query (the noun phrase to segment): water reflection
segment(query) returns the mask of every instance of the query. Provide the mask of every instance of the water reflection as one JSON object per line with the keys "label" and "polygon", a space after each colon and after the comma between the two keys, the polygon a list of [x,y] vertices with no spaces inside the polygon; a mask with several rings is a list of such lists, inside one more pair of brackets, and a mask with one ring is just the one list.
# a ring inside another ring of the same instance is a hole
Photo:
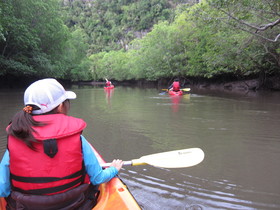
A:
{"label": "water reflection", "polygon": [[111,99],[114,93],[114,89],[104,89],[105,94],[106,98],[106,101],[108,105],[111,105]]}
{"label": "water reflection", "polygon": [[182,98],[182,96],[181,96],[173,95],[175,96],[170,96],[170,97],[172,104],[172,111],[174,112],[178,112],[179,106],[179,104]]}
{"label": "water reflection", "polygon": [[190,94],[185,94],[181,96],[173,95],[171,95],[169,96],[171,100],[172,106],[172,111],[174,112],[178,112],[179,110],[179,108],[181,100],[185,101],[183,102],[188,102],[190,99]]}

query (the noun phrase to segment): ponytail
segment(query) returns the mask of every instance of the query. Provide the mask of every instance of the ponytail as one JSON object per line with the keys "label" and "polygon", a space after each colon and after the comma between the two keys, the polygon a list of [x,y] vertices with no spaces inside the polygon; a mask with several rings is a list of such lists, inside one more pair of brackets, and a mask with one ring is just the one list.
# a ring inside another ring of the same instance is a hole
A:
{"label": "ponytail", "polygon": [[37,141],[33,135],[34,130],[33,127],[39,126],[43,126],[46,124],[45,123],[34,120],[31,114],[32,110],[39,109],[35,106],[25,106],[23,110],[15,114],[8,129],[8,135],[11,135],[23,141],[27,146],[33,150],[35,150],[35,148],[32,143],[37,142]]}

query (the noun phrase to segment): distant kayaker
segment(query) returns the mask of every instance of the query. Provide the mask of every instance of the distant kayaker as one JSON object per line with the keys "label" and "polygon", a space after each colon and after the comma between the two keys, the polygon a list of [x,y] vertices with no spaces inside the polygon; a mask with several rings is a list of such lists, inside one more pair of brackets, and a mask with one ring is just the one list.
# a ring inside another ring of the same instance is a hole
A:
{"label": "distant kayaker", "polygon": [[106,82],[105,86],[108,87],[110,87],[112,85],[111,81],[110,81],[106,78],[105,77]]}
{"label": "distant kayaker", "polygon": [[97,186],[102,183],[107,182],[117,175],[123,164],[123,160],[113,160],[111,166],[103,170],[99,163],[89,142],[81,134],[87,124],[81,119],[69,116],[67,114],[70,108],[70,100],[76,98],[76,94],[71,91],[65,91],[64,87],[56,80],[51,78],[35,81],[25,90],[24,97],[24,109],[16,114],[7,128],[8,139],[7,140],[7,147],[0,165],[0,197],[6,197],[7,205],[7,209],[90,209],[96,204],[95,194],[98,194]]}
{"label": "distant kayaker", "polygon": [[175,79],[171,86],[169,88],[170,91],[175,91],[176,92],[180,91],[180,84],[179,79]]}

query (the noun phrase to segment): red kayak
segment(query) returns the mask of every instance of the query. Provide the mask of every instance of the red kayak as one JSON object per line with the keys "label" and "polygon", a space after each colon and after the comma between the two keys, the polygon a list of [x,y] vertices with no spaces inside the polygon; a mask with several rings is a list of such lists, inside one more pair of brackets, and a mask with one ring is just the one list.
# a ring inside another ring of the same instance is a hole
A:
{"label": "red kayak", "polygon": [[103,88],[107,90],[108,89],[114,89],[114,85],[109,85],[111,86],[106,86]]}
{"label": "red kayak", "polygon": [[[97,205],[92,209],[96,210],[110,210],[114,209],[127,210],[140,210],[141,208],[132,195],[125,184],[123,183],[119,177],[112,178],[109,182],[101,184],[99,188],[100,192],[98,199]],[[6,210],[6,204],[5,200],[2,196],[0,199],[0,210]],[[105,162],[98,152],[93,148],[94,151],[98,159],[101,164]]]}
{"label": "red kayak", "polygon": [[182,90],[178,91],[174,91],[170,90],[168,91],[169,95],[174,96],[179,96],[183,95],[183,91]]}

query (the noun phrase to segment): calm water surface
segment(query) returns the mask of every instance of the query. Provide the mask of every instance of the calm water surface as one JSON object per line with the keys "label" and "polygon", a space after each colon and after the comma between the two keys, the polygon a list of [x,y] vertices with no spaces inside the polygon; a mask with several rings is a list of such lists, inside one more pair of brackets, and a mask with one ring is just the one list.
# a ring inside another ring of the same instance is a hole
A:
{"label": "calm water surface", "polygon": [[[88,125],[83,134],[102,155],[107,162],[115,158],[129,160],[153,153],[196,147],[202,148],[205,153],[205,158],[203,162],[196,166],[180,169],[163,169],[150,166],[127,166],[121,170],[120,176],[127,185],[132,193],[143,209],[151,210],[166,209],[180,210],[189,209],[280,209],[280,126],[280,93],[253,93],[231,94],[212,92],[201,92],[193,90],[191,94],[172,98],[167,95],[161,95],[157,89],[146,89],[123,87],[116,87],[113,91],[105,92],[102,87],[72,87],[79,97],[71,103],[71,115],[82,118],[86,121]],[[13,114],[22,108],[23,90],[0,90],[1,108],[0,135],[0,156],[4,153],[6,142],[5,128]]]}

